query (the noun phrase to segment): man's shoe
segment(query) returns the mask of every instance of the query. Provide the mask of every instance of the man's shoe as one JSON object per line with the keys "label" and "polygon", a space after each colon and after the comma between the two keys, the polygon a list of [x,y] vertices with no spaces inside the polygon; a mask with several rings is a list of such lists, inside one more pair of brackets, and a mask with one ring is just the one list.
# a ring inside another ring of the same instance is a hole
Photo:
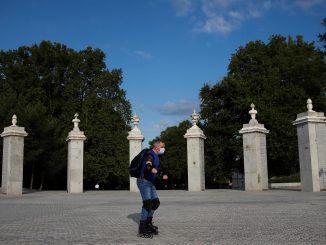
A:
{"label": "man's shoe", "polygon": [[158,227],[152,224],[154,223],[152,221],[153,217],[148,217],[147,220],[147,224],[150,229],[152,234],[157,235],[158,235]]}
{"label": "man's shoe", "polygon": [[139,224],[139,228],[138,235],[139,237],[148,238],[153,238],[153,235],[150,228],[149,227],[147,223],[147,220],[143,220],[143,221],[141,220]]}

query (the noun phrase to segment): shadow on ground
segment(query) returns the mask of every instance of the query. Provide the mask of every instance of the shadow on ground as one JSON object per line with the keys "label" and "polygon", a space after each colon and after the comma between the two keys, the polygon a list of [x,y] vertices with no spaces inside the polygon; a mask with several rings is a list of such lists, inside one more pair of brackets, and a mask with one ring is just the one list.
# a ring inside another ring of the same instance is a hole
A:
{"label": "shadow on ground", "polygon": [[134,222],[138,224],[140,219],[139,215],[141,214],[137,213],[132,213],[134,214],[130,214],[126,217],[129,219],[132,219]]}

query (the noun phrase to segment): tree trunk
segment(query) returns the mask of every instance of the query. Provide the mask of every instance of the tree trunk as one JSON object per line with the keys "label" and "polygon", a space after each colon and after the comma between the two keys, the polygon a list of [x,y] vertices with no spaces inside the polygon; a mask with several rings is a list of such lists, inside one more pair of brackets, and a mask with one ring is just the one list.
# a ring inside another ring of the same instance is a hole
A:
{"label": "tree trunk", "polygon": [[41,183],[39,189],[39,191],[42,191],[44,180],[44,173],[42,173],[41,176]]}
{"label": "tree trunk", "polygon": [[32,170],[30,182],[30,190],[32,190],[33,186],[34,173],[35,165],[33,162],[32,166]]}

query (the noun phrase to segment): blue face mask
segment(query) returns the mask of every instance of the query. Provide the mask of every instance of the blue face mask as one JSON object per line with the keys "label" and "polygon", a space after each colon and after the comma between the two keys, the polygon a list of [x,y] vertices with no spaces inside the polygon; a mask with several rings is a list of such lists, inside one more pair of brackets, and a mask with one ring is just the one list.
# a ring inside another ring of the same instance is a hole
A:
{"label": "blue face mask", "polygon": [[158,154],[162,155],[163,153],[164,155],[165,149],[166,148],[160,148],[160,150]]}

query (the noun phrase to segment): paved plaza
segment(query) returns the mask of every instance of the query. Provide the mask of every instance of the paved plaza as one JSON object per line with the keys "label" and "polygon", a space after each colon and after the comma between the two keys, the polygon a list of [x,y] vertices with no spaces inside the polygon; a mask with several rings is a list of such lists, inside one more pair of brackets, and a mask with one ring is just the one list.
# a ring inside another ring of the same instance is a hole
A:
{"label": "paved plaza", "polygon": [[171,191],[159,191],[161,204],[153,223],[159,226],[160,234],[151,239],[146,239],[137,237],[139,215],[141,200],[138,194],[125,191],[91,191],[80,194],[68,194],[63,191],[51,191],[37,192],[25,194],[21,197],[8,197],[0,194],[0,244],[7,244],[326,244],[326,192],[314,193],[302,192],[294,190],[272,190],[261,192],[248,192],[233,190],[207,190],[203,192]]}

